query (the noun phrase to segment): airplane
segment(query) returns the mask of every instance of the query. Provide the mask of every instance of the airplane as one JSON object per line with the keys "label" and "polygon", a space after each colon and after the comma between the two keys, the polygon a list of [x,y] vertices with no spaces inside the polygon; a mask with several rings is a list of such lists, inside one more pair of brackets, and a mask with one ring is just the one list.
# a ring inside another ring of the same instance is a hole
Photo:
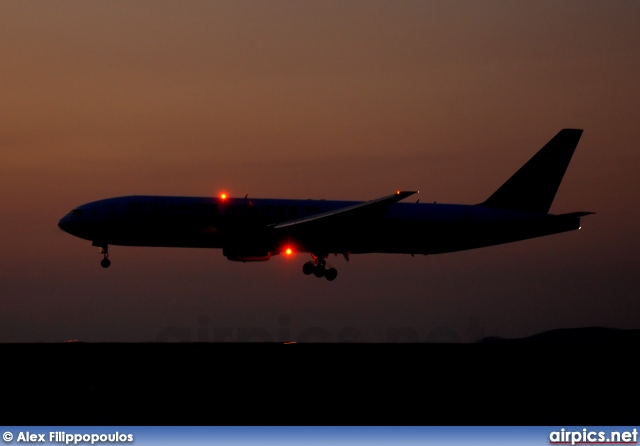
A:
{"label": "airplane", "polygon": [[548,213],[583,130],[567,128],[561,130],[503,184],[484,201],[476,204],[462,204],[399,202],[419,192],[399,190],[387,196],[367,201],[352,201],[256,198],[219,196],[203,197],[136,195],[107,198],[80,205],[61,218],[58,225],[62,230],[77,237],[91,241],[103,256],[101,267],[110,267],[108,246],[181,247],[217,248],[228,260],[244,262],[268,261],[272,256],[297,252],[309,253],[312,259],[303,264],[303,273],[332,281],[338,276],[336,268],[326,266],[329,254],[342,255],[348,262],[351,255],[373,253],[424,255],[453,252],[508,243],[580,229],[581,218],[595,212]]}

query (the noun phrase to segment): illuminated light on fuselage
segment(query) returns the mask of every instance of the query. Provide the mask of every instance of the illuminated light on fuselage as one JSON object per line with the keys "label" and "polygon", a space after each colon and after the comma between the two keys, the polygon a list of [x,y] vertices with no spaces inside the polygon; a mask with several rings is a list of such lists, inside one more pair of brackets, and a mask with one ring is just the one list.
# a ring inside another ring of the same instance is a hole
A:
{"label": "illuminated light on fuselage", "polygon": [[227,198],[227,194],[223,192],[223,193],[220,194],[220,199],[222,200],[226,200]]}
{"label": "illuminated light on fuselage", "polygon": [[285,249],[285,253],[288,257],[289,256],[293,254],[293,252],[292,248],[288,247]]}

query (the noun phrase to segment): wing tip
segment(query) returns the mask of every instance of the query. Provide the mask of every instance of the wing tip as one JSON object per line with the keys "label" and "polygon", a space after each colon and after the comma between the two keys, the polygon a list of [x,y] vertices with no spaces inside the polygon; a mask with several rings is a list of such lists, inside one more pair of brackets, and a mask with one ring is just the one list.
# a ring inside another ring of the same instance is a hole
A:
{"label": "wing tip", "polygon": [[397,190],[395,194],[398,198],[399,196],[401,200],[412,195],[419,193],[419,191],[407,191]]}

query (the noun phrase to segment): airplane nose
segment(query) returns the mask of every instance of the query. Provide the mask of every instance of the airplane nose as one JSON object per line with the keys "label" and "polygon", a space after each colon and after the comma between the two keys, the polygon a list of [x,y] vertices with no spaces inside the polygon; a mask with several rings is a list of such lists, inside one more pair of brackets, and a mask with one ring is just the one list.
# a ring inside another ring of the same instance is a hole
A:
{"label": "airplane nose", "polygon": [[69,221],[68,216],[64,216],[66,217],[61,218],[58,223],[58,227],[62,230],[66,232],[69,232]]}

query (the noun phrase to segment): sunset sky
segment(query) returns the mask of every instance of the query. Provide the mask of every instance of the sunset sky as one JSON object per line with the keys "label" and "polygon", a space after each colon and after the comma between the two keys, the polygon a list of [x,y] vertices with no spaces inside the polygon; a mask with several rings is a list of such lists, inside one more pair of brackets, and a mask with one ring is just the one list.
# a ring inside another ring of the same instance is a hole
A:
{"label": "sunset sky", "polygon": [[[0,186],[2,253],[0,257],[0,342],[129,342],[197,340],[243,341],[251,333],[277,341],[373,342],[418,341],[474,342],[485,336],[522,337],[557,328],[593,327],[640,329],[640,3],[636,1],[410,1],[406,0],[210,1],[28,1],[0,1]],[[101,269],[99,249],[58,229],[57,221],[75,206],[98,199],[131,194],[209,196],[224,190],[233,196],[368,200],[402,190],[418,190],[422,202],[475,204],[484,200],[563,127],[585,129],[550,212],[596,211],[582,220],[582,230],[512,244],[436,256],[370,255],[328,258],[340,273],[334,283],[301,274],[307,254],[247,264],[228,261],[219,250],[110,247],[111,268]]]}

